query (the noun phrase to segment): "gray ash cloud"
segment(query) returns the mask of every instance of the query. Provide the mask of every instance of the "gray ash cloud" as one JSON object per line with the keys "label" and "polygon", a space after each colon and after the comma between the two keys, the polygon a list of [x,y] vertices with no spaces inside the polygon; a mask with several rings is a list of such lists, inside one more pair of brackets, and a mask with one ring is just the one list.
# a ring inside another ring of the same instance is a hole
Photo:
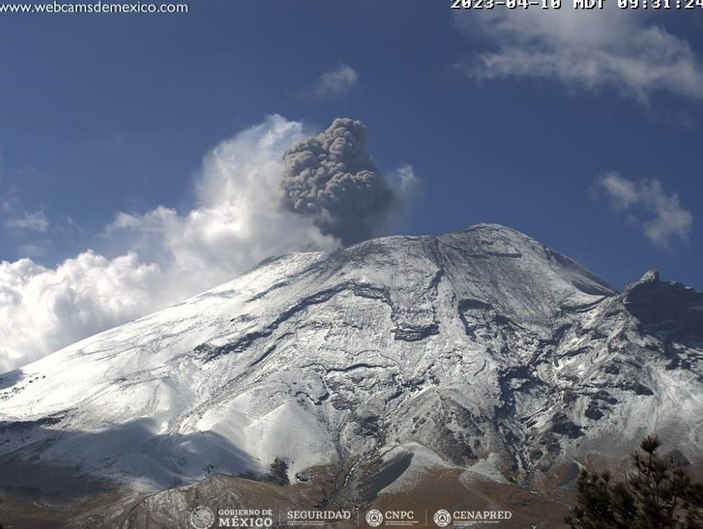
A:
{"label": "gray ash cloud", "polygon": [[338,239],[346,246],[371,238],[382,230],[389,217],[398,206],[399,199],[365,149],[367,135],[366,128],[361,121],[338,117],[329,128],[317,136],[304,139],[289,149],[284,156],[285,169],[282,178],[283,204],[286,209],[295,213],[312,217],[314,224],[325,234],[331,235]]}

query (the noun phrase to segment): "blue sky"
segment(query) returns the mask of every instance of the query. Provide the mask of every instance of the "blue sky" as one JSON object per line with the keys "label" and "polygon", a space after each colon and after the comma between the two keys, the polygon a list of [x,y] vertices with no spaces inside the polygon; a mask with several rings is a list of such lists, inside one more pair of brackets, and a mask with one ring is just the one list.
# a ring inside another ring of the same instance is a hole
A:
{"label": "blue sky", "polygon": [[[203,161],[216,145],[278,114],[300,128],[280,134],[288,139],[323,130],[339,115],[362,120],[368,128],[367,149],[388,176],[410,166],[423,191],[388,233],[439,234],[480,222],[497,222],[519,229],[575,259],[619,288],[652,267],[660,267],[663,276],[703,289],[701,147],[703,136],[703,10],[576,12],[567,5],[558,13],[497,10],[452,12],[449,1],[364,0],[342,3],[325,0],[196,0],[185,15],[0,15],[0,198],[0,260],[6,261],[0,285],[14,301],[4,307],[14,311],[32,279],[64,288],[51,302],[35,301],[57,321],[77,321],[75,332],[64,335],[53,328],[32,347],[36,354],[160,305],[146,301],[149,291],[127,292],[125,306],[92,323],[78,297],[91,298],[87,286],[65,287],[66,277],[90,276],[91,264],[69,273],[60,266],[92,249],[97,268],[106,271],[117,257],[131,255],[132,261],[119,264],[148,272],[151,264],[167,267],[155,247],[174,254],[173,234],[166,244],[163,226],[196,210],[206,201],[202,182],[223,181],[204,177]],[[97,299],[122,295],[118,279],[114,291],[100,290]],[[212,281],[240,271],[219,268]],[[233,149],[243,157],[248,144],[242,139]],[[143,234],[160,232],[156,243]]]}

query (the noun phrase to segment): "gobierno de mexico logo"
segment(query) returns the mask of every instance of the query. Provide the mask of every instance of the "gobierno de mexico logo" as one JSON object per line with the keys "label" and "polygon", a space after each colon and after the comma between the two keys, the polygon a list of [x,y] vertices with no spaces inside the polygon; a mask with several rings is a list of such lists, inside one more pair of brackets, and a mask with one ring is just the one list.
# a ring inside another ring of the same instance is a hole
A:
{"label": "gobierno de mexico logo", "polygon": [[208,529],[214,524],[215,518],[213,511],[207,507],[203,506],[198,506],[192,510],[190,516],[190,522],[192,526],[196,529]]}

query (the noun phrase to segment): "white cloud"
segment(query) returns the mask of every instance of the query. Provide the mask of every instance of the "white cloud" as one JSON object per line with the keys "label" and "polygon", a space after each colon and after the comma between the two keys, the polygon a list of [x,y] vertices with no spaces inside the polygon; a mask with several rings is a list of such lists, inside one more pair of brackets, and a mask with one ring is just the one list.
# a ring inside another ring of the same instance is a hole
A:
{"label": "white cloud", "polygon": [[44,233],[48,231],[49,227],[49,223],[43,211],[38,211],[31,213],[25,212],[21,216],[8,219],[5,223],[7,227],[14,229],[34,231]]}
{"label": "white cloud", "polygon": [[[339,245],[335,239],[322,235],[309,218],[283,211],[280,184],[285,149],[311,133],[299,122],[289,121],[279,116],[271,116],[262,123],[244,130],[233,138],[222,142],[208,153],[195,183],[197,206],[183,213],[161,205],[144,214],[118,213],[102,235],[114,258],[89,250],[52,268],[43,267],[28,259],[0,264],[0,372],[14,368],[97,332],[131,320],[233,278],[269,256],[311,249],[330,249]],[[403,170],[408,185],[416,179],[409,166]]]}
{"label": "white cloud", "polygon": [[628,214],[628,220],[641,228],[644,234],[651,243],[659,247],[670,248],[674,239],[685,241],[689,238],[692,227],[693,219],[691,212],[682,207],[678,195],[674,192],[667,194],[663,189],[660,181],[656,179],[642,180],[636,182],[625,178],[616,172],[609,172],[598,178],[595,183],[595,190],[604,194],[614,209],[619,212]]}
{"label": "white cloud", "polygon": [[317,96],[321,98],[331,98],[344,96],[357,84],[359,76],[357,72],[349,65],[342,65],[335,69],[321,74],[313,92]]}
{"label": "white cloud", "polygon": [[52,247],[51,237],[53,233],[65,232],[65,222],[50,222],[42,209],[34,211],[29,210],[22,204],[17,189],[13,186],[5,188],[0,188],[0,238],[5,244],[6,249],[12,248],[15,255],[30,257],[40,257],[46,254]]}
{"label": "white cloud", "polygon": [[408,164],[404,164],[389,173],[388,178],[389,185],[393,189],[397,196],[402,198],[402,206],[406,209],[416,201],[422,192],[422,180],[415,172],[413,167]]}
{"label": "white cloud", "polygon": [[596,181],[596,185],[604,190],[612,206],[618,211],[623,211],[634,205],[639,199],[637,187],[636,183],[622,177],[616,172],[610,172],[604,174]]}
{"label": "white cloud", "polygon": [[3,338],[0,348],[0,371],[5,371],[39,357],[61,346],[141,315],[150,304],[149,295],[161,282],[159,266],[139,263],[135,254],[129,254],[110,260],[89,251],[64,262],[55,269],[47,269],[28,259],[0,263],[0,332]]}
{"label": "white cloud", "polygon": [[283,168],[282,157],[286,148],[306,136],[301,123],[288,121],[279,116],[272,116],[263,123],[245,130],[232,139],[220,143],[205,158],[201,175],[196,183],[197,207],[182,215],[170,208],[160,206],[143,215],[118,214],[107,230],[110,235],[128,239],[130,248],[135,249],[145,259],[159,263],[175,274],[203,271],[207,273],[195,275],[207,277],[207,286],[216,284],[244,271],[257,262],[272,255],[307,249],[329,248],[337,244],[333,238],[323,236],[310,220],[282,210],[279,183]]}
{"label": "white cloud", "polygon": [[528,77],[555,80],[577,90],[601,90],[612,89],[646,103],[654,93],[667,93],[694,99],[703,99],[703,64],[693,51],[688,43],[649,21],[649,16],[629,10],[620,10],[613,4],[603,10],[494,10],[456,17],[460,28],[475,35],[477,31],[493,44],[493,49],[479,54],[467,62],[459,64],[458,68],[473,79],[482,80],[510,77]]}

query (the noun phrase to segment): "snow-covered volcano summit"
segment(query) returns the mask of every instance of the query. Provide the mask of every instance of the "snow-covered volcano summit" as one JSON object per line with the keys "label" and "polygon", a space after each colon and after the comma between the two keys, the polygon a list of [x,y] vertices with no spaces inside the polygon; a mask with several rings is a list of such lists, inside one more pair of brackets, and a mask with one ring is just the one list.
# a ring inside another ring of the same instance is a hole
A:
{"label": "snow-covered volcano summit", "polygon": [[676,435],[682,452],[689,460],[703,453],[703,321],[703,295],[650,274],[620,294],[574,262],[525,235],[499,225],[478,225],[440,237],[392,237],[374,240],[332,253],[304,253],[271,259],[245,275],[177,305],[74,344],[0,379],[0,453],[62,465],[76,465],[85,472],[155,489],[200,479],[211,472],[265,474],[276,458],[286,462],[291,480],[315,466],[331,464],[347,476],[344,483],[362,490],[364,478],[400,454],[427,454],[444,464],[468,467],[498,479],[529,480],[563,462],[586,454],[625,455],[642,435],[653,432]]}

